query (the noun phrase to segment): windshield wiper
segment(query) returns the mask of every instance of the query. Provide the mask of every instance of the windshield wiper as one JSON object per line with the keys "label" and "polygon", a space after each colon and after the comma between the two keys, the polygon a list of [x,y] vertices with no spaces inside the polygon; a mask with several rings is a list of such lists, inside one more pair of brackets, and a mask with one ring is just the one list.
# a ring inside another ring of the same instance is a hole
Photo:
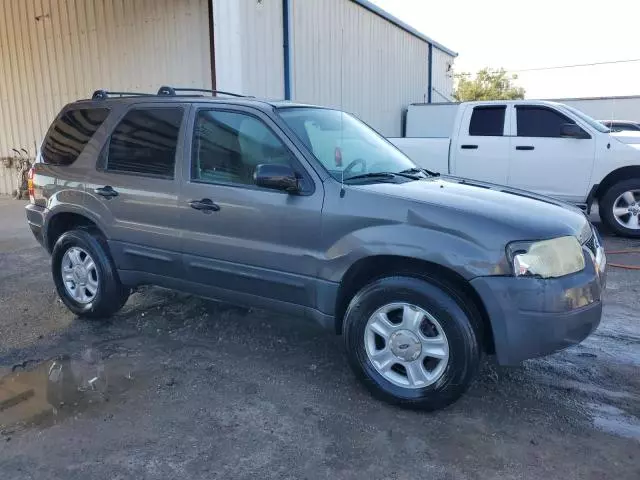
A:
{"label": "windshield wiper", "polygon": [[398,172],[401,174],[423,173],[429,176],[437,177],[440,176],[440,172],[434,172],[427,169],[415,167]]}
{"label": "windshield wiper", "polygon": [[415,174],[418,173],[424,173],[420,170],[416,169],[412,169],[399,172],[370,172],[351,176],[344,179],[344,181],[356,179],[375,178],[386,179],[390,179],[398,176],[406,178],[413,180],[419,180],[424,178]]}
{"label": "windshield wiper", "polygon": [[359,174],[344,178],[344,181],[359,179],[373,178],[388,179],[395,178],[396,174],[389,172],[371,172],[367,173]]}

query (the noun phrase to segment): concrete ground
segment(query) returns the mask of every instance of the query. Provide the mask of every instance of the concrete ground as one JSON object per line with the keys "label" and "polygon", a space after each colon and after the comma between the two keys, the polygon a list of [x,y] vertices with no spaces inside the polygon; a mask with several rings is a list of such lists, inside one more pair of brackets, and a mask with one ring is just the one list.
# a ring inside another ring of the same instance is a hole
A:
{"label": "concrete ground", "polygon": [[[24,221],[22,203],[0,199],[0,378],[0,453],[0,479],[113,479],[208,478],[311,479],[329,478],[404,479],[640,479],[640,329],[639,310],[640,272],[610,268],[603,324],[584,344],[544,359],[529,361],[519,368],[500,368],[487,360],[477,381],[460,401],[444,411],[429,413],[401,410],[374,400],[354,379],[347,365],[341,338],[296,318],[246,310],[152,287],[133,295],[121,313],[107,322],[82,321],[69,313],[58,300],[50,276],[48,255],[35,242]],[[640,242],[608,237],[604,241],[609,249],[640,247]],[[629,254],[627,261],[640,261]]]}

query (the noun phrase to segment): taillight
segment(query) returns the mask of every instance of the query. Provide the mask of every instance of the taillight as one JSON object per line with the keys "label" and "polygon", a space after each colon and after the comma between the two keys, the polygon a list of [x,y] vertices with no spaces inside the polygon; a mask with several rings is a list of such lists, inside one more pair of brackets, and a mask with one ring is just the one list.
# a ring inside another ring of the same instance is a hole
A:
{"label": "taillight", "polygon": [[33,182],[35,171],[35,167],[33,166],[28,170],[27,182],[29,198],[31,203],[35,203],[35,197],[34,180]]}

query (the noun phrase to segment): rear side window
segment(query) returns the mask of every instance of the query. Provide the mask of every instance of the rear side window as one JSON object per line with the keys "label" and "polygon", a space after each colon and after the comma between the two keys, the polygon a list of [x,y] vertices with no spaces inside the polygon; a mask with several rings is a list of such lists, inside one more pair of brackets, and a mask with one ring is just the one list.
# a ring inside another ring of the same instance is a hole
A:
{"label": "rear side window", "polygon": [[474,107],[470,122],[469,131],[469,135],[474,136],[503,136],[506,106],[482,106],[478,107]]}
{"label": "rear side window", "polygon": [[562,124],[576,124],[571,119],[551,109],[542,107],[529,107],[517,106],[517,136],[522,137],[561,137]]}
{"label": "rear side window", "polygon": [[44,141],[41,151],[42,162],[49,164],[66,166],[72,164],[80,155],[89,141],[107,117],[109,112],[107,108],[70,109],[58,117],[50,128]]}
{"label": "rear side window", "polygon": [[106,170],[125,173],[170,178],[174,177],[176,151],[180,127],[184,110],[180,107],[168,108],[139,108],[130,110],[115,128],[111,135],[108,150],[106,165]]}

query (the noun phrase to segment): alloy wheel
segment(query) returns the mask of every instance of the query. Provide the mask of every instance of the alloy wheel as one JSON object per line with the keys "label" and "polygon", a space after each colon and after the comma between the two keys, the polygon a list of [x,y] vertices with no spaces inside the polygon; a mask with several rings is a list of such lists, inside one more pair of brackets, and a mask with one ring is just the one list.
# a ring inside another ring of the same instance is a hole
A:
{"label": "alloy wheel", "polygon": [[417,306],[402,302],[386,304],[374,312],[368,320],[364,332],[365,349],[369,360],[377,372],[390,382],[398,386],[412,389],[423,388],[432,384],[440,378],[445,370],[449,359],[449,344],[445,333],[437,319],[427,311]]}
{"label": "alloy wheel", "polygon": [[67,293],[72,299],[81,304],[88,304],[94,300],[99,288],[99,279],[96,265],[89,253],[79,247],[73,246],[64,253],[61,264],[61,274],[64,286]]}
{"label": "alloy wheel", "polygon": [[613,204],[613,216],[619,224],[625,228],[635,230],[640,230],[640,190],[631,190],[623,193],[617,197]]}

